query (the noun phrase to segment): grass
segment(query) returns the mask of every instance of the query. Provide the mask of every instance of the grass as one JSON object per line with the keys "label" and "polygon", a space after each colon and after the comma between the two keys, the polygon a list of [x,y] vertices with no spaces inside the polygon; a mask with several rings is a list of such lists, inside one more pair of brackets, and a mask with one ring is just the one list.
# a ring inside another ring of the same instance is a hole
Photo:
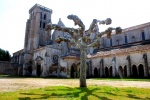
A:
{"label": "grass", "polygon": [[148,100],[150,99],[150,89],[140,88],[129,88],[131,87],[125,88],[119,88],[107,86],[98,86],[94,85],[96,86],[90,86],[86,88],[73,87],[59,86],[52,86],[43,88],[28,90],[22,90],[14,92],[8,92],[0,93],[0,96],[1,100],[27,100],[36,99],[42,100],[40,99],[52,100],[135,100],[139,99]]}

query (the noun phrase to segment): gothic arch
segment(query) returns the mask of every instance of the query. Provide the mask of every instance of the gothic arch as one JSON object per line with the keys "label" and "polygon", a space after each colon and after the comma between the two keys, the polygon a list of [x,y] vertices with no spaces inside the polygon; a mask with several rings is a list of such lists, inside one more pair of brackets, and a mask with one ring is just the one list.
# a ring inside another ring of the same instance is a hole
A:
{"label": "gothic arch", "polygon": [[127,77],[127,65],[125,65],[124,68],[124,77]]}
{"label": "gothic arch", "polygon": [[94,69],[94,77],[98,77],[98,70],[96,66]]}
{"label": "gothic arch", "polygon": [[77,68],[76,64],[72,64],[71,69],[70,76],[71,78],[75,78],[76,76],[76,66]]}
{"label": "gothic arch", "polygon": [[105,77],[109,77],[109,72],[108,67],[105,67]]}
{"label": "gothic arch", "polygon": [[139,76],[140,78],[144,77],[144,67],[141,63],[138,67]]}
{"label": "gothic arch", "polygon": [[112,77],[113,76],[112,73],[112,66],[110,66],[109,71],[109,76]]}
{"label": "gothic arch", "polygon": [[132,65],[132,75],[133,77],[137,77],[138,75],[137,69],[136,65]]}

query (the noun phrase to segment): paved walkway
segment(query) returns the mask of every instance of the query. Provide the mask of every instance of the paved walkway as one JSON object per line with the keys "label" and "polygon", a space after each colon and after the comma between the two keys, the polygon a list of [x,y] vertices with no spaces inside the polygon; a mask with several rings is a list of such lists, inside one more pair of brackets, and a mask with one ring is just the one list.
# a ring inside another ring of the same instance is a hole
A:
{"label": "paved walkway", "polygon": [[[31,89],[43,87],[48,86],[58,86],[60,85],[74,87],[78,87],[79,85],[79,80],[77,79],[52,79],[36,78],[0,78],[0,92],[15,91],[22,89]],[[116,81],[110,80],[112,81],[106,80],[101,80],[87,79],[87,83],[88,87],[90,85],[109,86],[118,87],[131,87],[146,88],[150,88],[150,82],[140,81]]]}

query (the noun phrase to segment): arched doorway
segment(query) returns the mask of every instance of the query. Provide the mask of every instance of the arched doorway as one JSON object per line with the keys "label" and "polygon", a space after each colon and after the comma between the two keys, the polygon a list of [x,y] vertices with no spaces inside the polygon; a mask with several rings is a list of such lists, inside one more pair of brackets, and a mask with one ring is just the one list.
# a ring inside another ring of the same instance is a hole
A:
{"label": "arched doorway", "polygon": [[32,66],[30,66],[26,69],[28,70],[31,75],[32,73]]}
{"label": "arched doorway", "polygon": [[107,67],[105,67],[105,76],[108,77],[109,76],[109,72]]}
{"label": "arched doorway", "polygon": [[110,66],[109,71],[109,76],[112,77],[112,66]]}
{"label": "arched doorway", "polygon": [[94,71],[94,77],[98,77],[98,70],[95,66]]}
{"label": "arched doorway", "polygon": [[41,74],[41,65],[38,64],[37,67],[37,76],[40,76]]}
{"label": "arched doorway", "polygon": [[71,66],[71,78],[74,78],[75,77],[74,74],[75,71],[74,66]]}
{"label": "arched doorway", "polygon": [[133,65],[132,67],[132,71],[133,77],[137,77],[138,76],[137,69],[136,65]]}
{"label": "arched doorway", "polygon": [[122,79],[123,75],[123,70],[122,66],[119,66],[118,73],[119,73],[119,77],[121,77]]}
{"label": "arched doorway", "polygon": [[142,77],[140,78],[144,77],[144,67],[141,63],[138,67],[139,77]]}
{"label": "arched doorway", "polygon": [[124,77],[127,77],[127,66],[125,64],[124,69]]}
{"label": "arched doorway", "polygon": [[89,63],[87,63],[87,71],[86,76],[88,79],[90,75],[89,74]]}

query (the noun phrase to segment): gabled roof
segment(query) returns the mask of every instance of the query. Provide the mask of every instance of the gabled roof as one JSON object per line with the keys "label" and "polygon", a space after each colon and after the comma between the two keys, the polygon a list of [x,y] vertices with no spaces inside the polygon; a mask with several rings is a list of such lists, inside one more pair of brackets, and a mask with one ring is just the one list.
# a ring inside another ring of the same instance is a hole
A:
{"label": "gabled roof", "polygon": [[62,19],[60,17],[59,20],[57,24],[57,25],[65,27],[64,23],[60,20]]}
{"label": "gabled roof", "polygon": [[44,59],[40,56],[36,56],[38,57],[34,60],[39,61],[43,60]]}

